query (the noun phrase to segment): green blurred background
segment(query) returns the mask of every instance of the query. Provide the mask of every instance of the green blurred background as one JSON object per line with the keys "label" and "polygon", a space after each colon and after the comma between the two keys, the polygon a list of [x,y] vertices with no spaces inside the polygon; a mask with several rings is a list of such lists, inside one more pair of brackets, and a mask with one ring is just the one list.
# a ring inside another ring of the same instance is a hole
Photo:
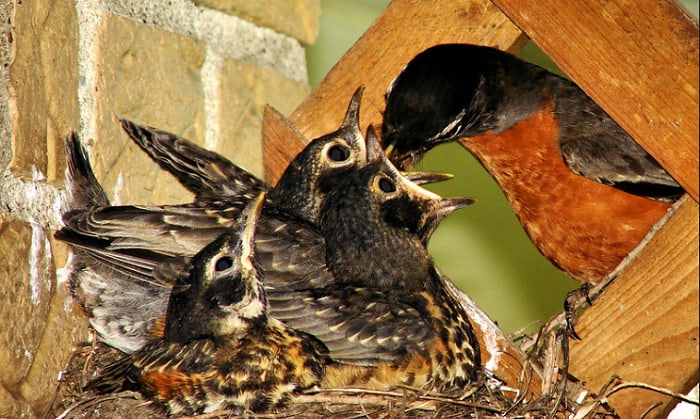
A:
{"label": "green blurred background", "polygon": [[[479,198],[477,203],[450,216],[445,220],[431,240],[430,250],[438,265],[458,286],[464,290],[507,332],[517,331],[527,326],[532,330],[537,321],[544,321],[560,310],[567,292],[578,287],[578,283],[554,268],[529,241],[498,186],[473,157],[456,143],[438,147],[429,153],[417,169],[449,172],[456,175],[452,181],[432,186],[431,189],[445,196],[471,196]],[[321,0],[321,20],[319,37],[314,45],[307,47],[307,58],[310,83],[314,87],[361,35],[388,4],[389,0]],[[521,58],[536,63],[561,74],[557,67],[530,41],[520,54]],[[697,17],[698,13],[698,1],[684,1],[684,5]]]}

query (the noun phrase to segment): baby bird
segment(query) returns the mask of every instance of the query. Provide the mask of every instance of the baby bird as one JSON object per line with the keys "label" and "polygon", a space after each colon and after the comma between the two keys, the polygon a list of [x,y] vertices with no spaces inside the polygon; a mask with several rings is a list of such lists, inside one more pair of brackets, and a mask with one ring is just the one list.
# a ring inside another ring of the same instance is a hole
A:
{"label": "baby bird", "polygon": [[[128,132],[160,165],[172,173],[197,196],[191,204],[155,206],[110,206],[89,165],[87,159],[70,158],[70,153],[82,156],[77,143],[68,148],[69,187],[75,202],[88,202],[94,189],[102,191],[99,204],[92,207],[82,204],[64,215],[65,228],[57,233],[57,238],[70,243],[76,252],[71,283],[74,294],[88,313],[91,324],[104,342],[128,353],[141,348],[148,336],[160,330],[172,279],[183,265],[181,256],[190,257],[232,226],[250,198],[269,187],[224,158],[165,132],[122,121]],[[347,113],[339,129],[312,141],[290,164],[277,186],[270,191],[256,234],[256,255],[266,275],[266,285],[271,288],[316,287],[328,282],[330,277],[324,261],[325,243],[316,228],[323,196],[322,179],[335,173],[340,175],[367,164],[368,154],[364,136],[359,131],[359,108],[362,89],[358,89],[350,102]],[[432,181],[444,179],[443,175],[421,174],[413,177]]]}
{"label": "baby bird", "polygon": [[382,143],[390,157],[402,170],[411,167],[432,147],[446,142],[459,140],[480,162],[498,183],[530,238],[544,256],[566,273],[580,281],[596,283],[607,276],[640,241],[683,191],[673,178],[613,120],[574,83],[499,50],[481,46],[461,44],[447,44],[432,47],[416,56],[391,84],[387,92],[382,131]]}
{"label": "baby bird", "polygon": [[329,360],[325,346],[312,336],[289,328],[269,315],[261,271],[255,259],[254,241],[255,231],[264,199],[262,193],[246,207],[241,216],[238,227],[222,235],[195,255],[174,283],[168,306],[163,337],[150,339],[144,347],[105,368],[97,379],[88,384],[88,388],[104,392],[125,389],[136,389],[173,415],[184,414],[190,415],[224,410],[236,415],[248,411],[259,413],[277,410],[285,405],[293,395],[319,385]]}
{"label": "baby bird", "polygon": [[[180,256],[191,257],[214,239],[232,227],[250,199],[270,187],[222,157],[165,133],[123,121],[126,130],[160,164],[171,172],[197,196],[190,204],[154,206],[110,206],[105,194],[92,172],[89,162],[77,139],[67,143],[68,179],[72,210],[62,216],[65,227],[56,234],[57,238],[71,244],[75,253],[71,278],[71,289],[88,314],[92,325],[104,342],[128,353],[139,349],[165,311],[173,277],[183,266]],[[360,87],[350,102],[347,113],[339,129],[313,141],[290,164],[280,182],[268,195],[262,223],[256,234],[258,260],[265,269],[268,282],[273,283],[323,275],[323,239],[308,228],[316,221],[321,197],[315,184],[322,174],[366,163],[366,142],[359,130]],[[190,172],[186,167],[199,168]],[[298,249],[306,249],[302,255]]]}
{"label": "baby bird", "polygon": [[[428,386],[435,388],[461,387],[478,379],[481,366],[479,346],[469,318],[444,283],[449,280],[441,276],[427,250],[426,244],[435,227],[446,214],[474,202],[471,198],[445,199],[408,181],[392,166],[381,158],[356,171],[352,176],[333,176],[323,184],[329,188],[321,210],[321,231],[326,240],[326,263],[335,280],[332,284],[311,293],[302,302],[288,301],[302,310],[314,309],[316,316],[325,320],[327,329],[314,332],[329,348],[334,359],[340,362],[327,370],[324,386],[354,386],[383,389],[399,384],[419,387]],[[375,143],[379,155],[384,156],[371,129],[367,137],[368,149]],[[296,325],[296,320],[287,318],[285,322]],[[285,316],[290,317],[290,307],[286,306]]]}

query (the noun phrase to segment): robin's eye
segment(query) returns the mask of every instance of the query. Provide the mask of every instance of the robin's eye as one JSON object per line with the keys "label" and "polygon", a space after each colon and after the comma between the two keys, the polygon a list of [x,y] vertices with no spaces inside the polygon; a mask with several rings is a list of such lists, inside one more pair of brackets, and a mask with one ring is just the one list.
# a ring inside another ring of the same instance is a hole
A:
{"label": "robin's eye", "polygon": [[224,271],[231,268],[233,265],[233,259],[229,256],[224,256],[222,257],[216,261],[215,266],[215,270],[219,272]]}
{"label": "robin's eye", "polygon": [[396,191],[396,188],[394,183],[390,180],[387,178],[383,177],[378,180],[378,185],[381,191],[385,192],[386,193],[391,193]]}
{"label": "robin's eye", "polygon": [[328,149],[327,156],[328,154],[329,159],[336,162],[340,162],[344,161],[348,159],[350,154],[348,150],[344,147],[338,145],[334,145]]}

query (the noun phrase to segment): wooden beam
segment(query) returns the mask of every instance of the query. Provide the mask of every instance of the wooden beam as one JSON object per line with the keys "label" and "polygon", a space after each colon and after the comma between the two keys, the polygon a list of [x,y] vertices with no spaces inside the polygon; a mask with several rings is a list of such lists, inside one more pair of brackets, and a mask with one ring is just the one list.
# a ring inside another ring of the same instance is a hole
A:
{"label": "wooden beam", "polygon": [[666,168],[694,199],[698,201],[699,162],[698,155],[698,24],[690,17],[672,1],[648,0],[599,0],[562,2],[558,0],[493,0],[558,66],[578,84]]}
{"label": "wooden beam", "polygon": [[[389,84],[399,72],[415,55],[433,45],[443,43],[474,43],[494,46],[505,50],[518,51],[528,39],[488,0],[464,0],[436,3],[417,0],[394,0],[351,49],[342,57],[316,89],[292,114],[289,119],[307,138],[311,139],[335,130],[340,124],[351,96],[357,87],[362,84],[366,86],[361,111],[362,126],[381,122],[381,112],[384,108],[384,94]],[[304,144],[267,142],[265,125],[263,131],[263,143],[264,161],[290,161]],[[285,167],[266,165],[265,178],[269,183],[275,184]]]}
{"label": "wooden beam", "polygon": [[[494,0],[578,83],[666,167],[697,201],[698,135],[697,112],[697,28],[688,36],[688,19],[665,2],[620,0],[560,3],[552,1]],[[614,373],[622,374],[624,379],[660,383],[651,376],[659,371],[642,364],[665,369],[663,385],[679,391],[697,379],[697,313],[698,301],[697,204],[688,201],[596,304],[588,310],[577,326],[585,340],[572,345],[572,370],[596,390]],[[522,46],[526,38],[486,0],[434,3],[403,0],[393,2],[365,34],[336,65],[320,85],[289,118],[308,139],[337,129],[352,91],[360,84],[367,86],[362,111],[363,125],[380,122],[384,91],[391,80],[414,55],[433,44],[452,42],[484,44],[515,52]],[[521,352],[501,335],[494,336],[491,324],[478,320],[477,328],[483,348],[508,360],[485,360],[508,384],[517,388],[519,367],[526,361]],[[267,180],[274,184],[288,161],[304,146],[304,139],[285,140],[274,119],[265,119],[263,133]],[[639,412],[629,395],[651,397],[649,392],[624,391],[610,398],[624,418],[628,412]],[[475,319],[484,314],[477,308],[468,308]]]}
{"label": "wooden beam", "polygon": [[[699,295],[698,273],[698,204],[688,198],[605,292],[595,304],[584,313],[577,325],[577,331],[583,340],[571,342],[571,374],[586,382],[589,389],[595,392],[616,373],[626,381],[641,382],[669,389],[683,394],[698,382],[698,325],[700,321],[698,313]],[[647,390],[627,389],[610,396],[611,404],[621,417],[640,417],[647,408],[658,402],[664,403],[653,411],[654,416],[667,412],[671,399]]]}

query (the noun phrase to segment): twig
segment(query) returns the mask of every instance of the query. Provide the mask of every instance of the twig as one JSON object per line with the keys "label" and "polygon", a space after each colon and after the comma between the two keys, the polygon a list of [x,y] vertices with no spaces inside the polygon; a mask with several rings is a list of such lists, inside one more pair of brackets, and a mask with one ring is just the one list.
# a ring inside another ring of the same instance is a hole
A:
{"label": "twig", "polygon": [[648,384],[637,382],[624,382],[617,385],[607,392],[604,397],[607,398],[613,394],[621,390],[628,388],[639,388],[648,390],[652,391],[675,398],[688,403],[700,406],[700,401],[691,398],[686,395],[679,393],[674,392],[670,390],[660,387],[655,386]]}
{"label": "twig", "polygon": [[566,387],[568,374],[569,360],[569,350],[568,333],[564,331],[556,337],[561,340],[562,355],[563,359],[562,362],[563,364],[561,372],[560,371],[561,376],[558,388],[559,393],[548,415],[548,418],[554,418],[563,401],[566,391]]}
{"label": "twig", "polygon": [[110,400],[126,398],[130,398],[136,400],[140,398],[137,393],[130,391],[126,391],[118,393],[102,396],[94,397],[89,399],[83,400],[70,406],[64,410],[61,414],[56,417],[56,419],[65,419],[70,412],[75,409],[79,407],[87,407],[106,401]]}
{"label": "twig", "polygon": [[[436,401],[460,406],[476,408],[495,413],[501,413],[502,409],[475,403],[468,402],[445,395],[438,395],[431,393],[426,394],[416,395],[416,401]],[[327,393],[361,394],[398,398],[408,398],[405,394],[394,392],[386,391],[351,388],[329,388],[325,389],[314,390],[314,394]],[[307,400],[304,402],[309,403],[314,402],[311,400]],[[431,410],[433,409],[419,408],[422,410]],[[413,405],[412,408],[417,409]]]}

